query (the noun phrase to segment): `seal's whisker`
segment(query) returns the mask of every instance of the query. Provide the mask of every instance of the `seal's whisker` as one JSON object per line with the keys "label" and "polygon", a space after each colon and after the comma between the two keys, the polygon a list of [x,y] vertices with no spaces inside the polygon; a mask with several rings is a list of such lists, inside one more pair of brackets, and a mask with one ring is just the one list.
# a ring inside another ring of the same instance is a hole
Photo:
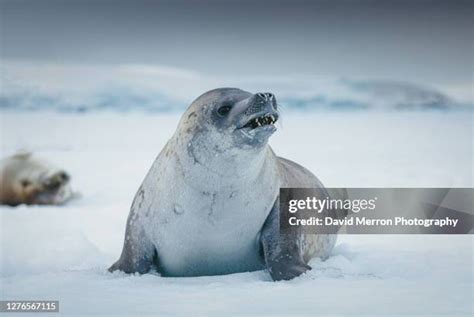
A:
{"label": "seal's whisker", "polygon": [[283,118],[284,118],[284,114],[287,109],[286,105],[278,103],[279,121],[278,119],[277,125],[279,128],[284,129]]}

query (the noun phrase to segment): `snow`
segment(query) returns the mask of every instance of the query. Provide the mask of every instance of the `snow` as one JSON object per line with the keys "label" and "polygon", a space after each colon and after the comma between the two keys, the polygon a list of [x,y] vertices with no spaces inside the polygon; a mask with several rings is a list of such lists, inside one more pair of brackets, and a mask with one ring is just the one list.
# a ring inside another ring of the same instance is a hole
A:
{"label": "snow", "polygon": [[[420,315],[473,316],[473,236],[370,235],[362,236],[341,235],[332,256],[326,261],[312,260],[313,270],[295,280],[273,283],[265,271],[218,276],[187,278],[163,278],[156,274],[128,275],[121,273],[108,273],[106,269],[118,258],[122,245],[126,218],[134,195],[151,164],[174,130],[179,118],[179,114],[109,113],[66,114],[47,112],[1,112],[0,117],[1,157],[22,149],[28,149],[68,170],[72,176],[72,187],[82,195],[65,206],[0,207],[1,223],[0,300],[13,299],[59,300],[61,315],[101,314],[114,316],[146,314],[155,316],[172,315],[272,315]],[[385,113],[363,112],[314,112],[308,115],[288,111],[283,113],[283,121],[271,143],[277,154],[295,160],[312,170],[328,187],[472,187],[472,112],[401,112]]]}

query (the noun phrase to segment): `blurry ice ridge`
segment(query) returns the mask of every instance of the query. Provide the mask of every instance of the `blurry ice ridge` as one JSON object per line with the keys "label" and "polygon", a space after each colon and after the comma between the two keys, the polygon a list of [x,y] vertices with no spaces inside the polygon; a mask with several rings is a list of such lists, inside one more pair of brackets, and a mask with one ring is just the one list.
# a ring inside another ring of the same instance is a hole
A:
{"label": "blurry ice ridge", "polygon": [[[305,111],[467,111],[474,109],[473,104],[457,102],[445,94],[435,89],[403,82],[385,81],[337,80],[328,90],[307,87],[304,94],[293,85],[291,89],[280,92],[276,91],[277,98],[286,110]],[[181,97],[169,93],[166,89],[161,90],[158,82],[155,89],[141,89],[137,87],[126,88],[114,85],[82,93],[75,92],[72,98],[67,90],[57,89],[43,90],[32,87],[22,87],[9,90],[8,86],[0,91],[0,110],[13,111],[47,111],[81,113],[100,111],[128,112],[137,111],[153,113],[183,111],[192,100],[191,93],[185,94]],[[254,82],[252,86],[259,87]],[[295,89],[295,94],[290,90]]]}

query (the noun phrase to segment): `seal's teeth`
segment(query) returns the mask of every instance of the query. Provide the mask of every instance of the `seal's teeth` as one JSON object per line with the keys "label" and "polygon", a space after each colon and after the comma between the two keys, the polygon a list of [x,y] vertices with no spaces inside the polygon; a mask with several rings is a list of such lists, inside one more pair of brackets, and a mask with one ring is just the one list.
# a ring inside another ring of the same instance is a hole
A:
{"label": "seal's teeth", "polygon": [[249,121],[244,127],[255,129],[255,128],[267,125],[272,125],[277,121],[277,117],[273,116],[275,115],[270,115],[260,116],[262,117],[257,117]]}

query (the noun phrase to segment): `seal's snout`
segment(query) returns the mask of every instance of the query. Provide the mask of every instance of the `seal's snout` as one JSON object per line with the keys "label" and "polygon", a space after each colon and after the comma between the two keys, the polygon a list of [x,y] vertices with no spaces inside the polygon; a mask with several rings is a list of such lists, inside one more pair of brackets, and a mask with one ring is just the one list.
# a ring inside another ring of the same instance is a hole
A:
{"label": "seal's snout", "polygon": [[55,189],[65,184],[69,181],[70,177],[66,172],[62,171],[58,171],[49,177],[44,181],[44,186],[49,189]]}
{"label": "seal's snout", "polygon": [[247,104],[247,108],[244,112],[245,116],[245,122],[242,126],[242,128],[246,128],[252,130],[259,128],[272,128],[269,130],[274,130],[274,123],[278,120],[279,116],[277,109],[277,104],[276,99],[274,95],[270,93],[257,93],[250,98]]}
{"label": "seal's snout", "polygon": [[248,107],[246,111],[245,112],[246,115],[251,115],[256,113],[265,112],[270,112],[276,110],[277,110],[277,105],[275,96],[271,93],[258,93],[251,97],[251,98],[248,103]]}

